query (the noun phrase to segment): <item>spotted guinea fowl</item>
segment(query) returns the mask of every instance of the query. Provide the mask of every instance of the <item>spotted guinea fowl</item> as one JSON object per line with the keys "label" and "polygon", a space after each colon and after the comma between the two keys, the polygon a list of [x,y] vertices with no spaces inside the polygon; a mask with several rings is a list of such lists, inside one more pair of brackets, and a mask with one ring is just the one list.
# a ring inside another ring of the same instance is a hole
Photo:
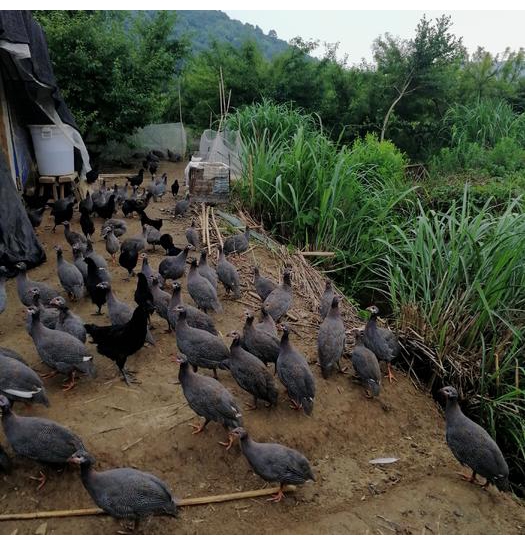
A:
{"label": "spotted guinea fowl", "polygon": [[245,314],[246,319],[243,329],[243,334],[241,344],[248,351],[265,363],[275,363],[279,355],[280,345],[279,339],[263,329],[255,327],[254,320],[254,313],[246,311]]}
{"label": "spotted guinea fowl", "polygon": [[[40,312],[40,319],[43,324],[47,327],[51,329],[55,329],[59,318],[59,311],[55,308],[51,307],[47,307],[42,304],[40,296],[40,292],[38,288],[32,288],[30,291],[33,297],[33,302],[32,306],[38,308]],[[28,314],[26,320],[26,330],[29,331],[32,319],[30,314]]]}
{"label": "spotted guinea fowl", "polygon": [[208,264],[207,259],[207,249],[201,249],[200,257],[197,269],[198,273],[209,281],[215,290],[217,290],[218,278],[216,270]]}
{"label": "spotted guinea fowl", "polygon": [[292,408],[298,410],[303,409],[306,415],[312,415],[315,392],[315,383],[313,375],[305,358],[294,346],[289,339],[289,327],[285,324],[281,324],[279,327],[282,331],[279,354],[276,365],[277,375],[285,387],[292,404]]}
{"label": "spotted guinea fowl", "polygon": [[127,467],[110,469],[105,471],[97,471],[93,468],[94,458],[84,450],[78,450],[69,458],[69,462],[80,466],[80,471],[82,483],[96,505],[114,518],[132,520],[136,531],[140,520],[153,515],[177,516],[177,504],[167,484],[154,475],[132,468]]}
{"label": "spotted guinea fowl", "polygon": [[260,272],[259,267],[255,266],[253,270],[254,276],[254,282],[255,290],[263,302],[273,290],[277,288],[277,284],[270,279],[265,277],[261,276]]}
{"label": "spotted guinea fowl", "polygon": [[107,300],[107,296],[106,291],[100,288],[99,284],[103,282],[107,282],[107,278],[103,273],[101,268],[97,266],[91,257],[88,257],[84,260],[88,268],[88,276],[85,284],[87,291],[90,296],[92,303],[98,307],[97,315],[102,315],[101,309]]}
{"label": "spotted guinea fowl", "polygon": [[93,363],[93,356],[89,354],[84,344],[76,338],[69,334],[63,331],[52,330],[44,326],[40,320],[40,311],[34,307],[29,307],[28,312],[32,318],[29,334],[33,340],[36,349],[41,359],[46,365],[52,369],[51,377],[58,373],[67,375],[70,381],[64,384],[64,391],[72,389],[75,385],[75,378],[76,372],[80,372],[93,378],[96,377],[96,369]]}
{"label": "spotted guinea fowl", "polygon": [[33,281],[28,278],[26,273],[27,267],[23,261],[16,264],[18,271],[16,278],[17,291],[18,296],[23,305],[28,306],[33,305],[33,294],[29,291],[33,288],[38,288],[41,300],[44,305],[48,304],[50,300],[59,295],[58,291],[46,283]]}
{"label": "spotted guinea fowl", "polygon": [[157,245],[160,245],[160,241],[161,235],[160,231],[153,227],[149,225],[145,225],[142,227],[144,239],[146,239],[147,243],[153,246],[153,251],[155,251]]}
{"label": "spotted guinea fowl", "polygon": [[176,256],[170,256],[166,257],[160,262],[158,272],[165,279],[176,280],[184,276],[187,256],[192,246],[187,245],[182,252],[181,252]]}
{"label": "spotted guinea fowl", "polygon": [[0,354],[0,393],[8,398],[12,403],[17,401],[27,403],[39,403],[49,407],[49,401],[42,381],[37,373],[18,358]]}
{"label": "spotted guinea fowl", "polygon": [[51,300],[50,305],[58,310],[59,314],[55,329],[59,331],[63,331],[73,336],[85,344],[86,340],[86,333],[83,320],[77,315],[72,312],[67,305],[66,300],[62,297],[58,297]]}
{"label": "spotted guinea fowl", "polygon": [[[65,464],[68,460],[77,450],[85,448],[80,437],[67,428],[51,420],[39,417],[19,416],[13,412],[9,400],[4,396],[0,395],[0,410],[2,414],[2,424],[5,435],[12,449],[17,455],[46,464]],[[39,490],[46,483],[46,477],[41,471],[40,483]]]}
{"label": "spotted guinea fowl", "polygon": [[255,326],[256,328],[265,332],[276,338],[278,337],[277,328],[275,322],[269,313],[262,306],[261,311],[261,315],[260,320]]}
{"label": "spotted guinea fowl", "polygon": [[142,261],[141,272],[145,277],[150,287],[152,286],[152,278],[157,277],[161,290],[164,285],[164,279],[160,274],[156,274],[149,264],[147,253],[143,253],[139,256]]}
{"label": "spotted guinea fowl", "polygon": [[341,297],[337,295],[333,297],[331,307],[325,318],[319,328],[317,343],[318,354],[318,358],[323,378],[327,379],[331,374],[336,365],[341,371],[340,362],[345,346],[345,327],[340,313],[339,304]]}
{"label": "spotted guinea fowl", "polygon": [[168,308],[168,318],[171,328],[174,330],[176,326],[177,316],[176,307],[180,305],[185,307],[186,313],[186,320],[188,325],[195,328],[205,330],[214,335],[217,336],[218,332],[211,317],[193,306],[184,304],[182,300],[181,290],[181,286],[178,282],[174,282],[172,294]]}
{"label": "spotted guinea fowl", "polygon": [[65,221],[61,223],[64,227],[64,234],[67,241],[71,247],[74,245],[78,245],[85,254],[87,247],[87,238],[81,233],[76,232],[71,230],[70,221]]}
{"label": "spotted guinea fowl", "polygon": [[96,252],[95,251],[92,244],[92,241],[88,239],[86,245],[86,250],[84,256],[92,259],[97,266],[101,269],[101,273],[104,278],[104,281],[111,281],[111,277],[109,273],[109,269],[108,264],[104,257]]}
{"label": "spotted guinea fowl", "polygon": [[224,253],[227,255],[231,253],[240,253],[245,252],[249,247],[250,228],[247,225],[244,233],[230,236],[225,239],[223,245]]}
{"label": "spotted guinea fowl", "polygon": [[0,472],[7,473],[7,474],[11,472],[12,468],[12,464],[10,459],[8,455],[5,451],[1,444],[0,445]]}
{"label": "spotted guinea fowl", "polygon": [[321,298],[319,306],[319,310],[322,320],[324,320],[330,309],[332,304],[333,298],[336,294],[334,290],[333,291],[333,286],[331,280],[327,279],[325,285],[325,290]]}
{"label": "spotted guinea fowl", "polygon": [[185,198],[176,202],[174,209],[174,214],[177,216],[184,216],[188,209],[190,204],[190,195],[186,194]]}
{"label": "spotted guinea fowl", "polygon": [[114,229],[109,225],[103,232],[103,237],[105,240],[105,244],[106,250],[111,257],[113,264],[115,264],[116,260],[115,256],[120,250],[120,243],[117,237],[114,232]]}
{"label": "spotted guinea fowl", "polygon": [[[203,431],[209,422],[213,421],[221,423],[226,429],[231,430],[242,425],[242,413],[237,403],[230,392],[218,381],[213,378],[196,373],[190,366],[188,360],[184,355],[176,359],[180,365],[178,377],[185,397],[190,407],[196,414],[205,419],[201,425],[191,425],[195,429],[193,434],[197,434]],[[230,436],[228,443],[221,443],[229,448],[233,442]]]}
{"label": "spotted guinea fowl", "polygon": [[268,482],[279,482],[280,488],[277,494],[271,498],[273,502],[280,502],[284,496],[284,486],[303,484],[309,480],[316,481],[307,458],[296,450],[277,443],[262,443],[254,441],[243,427],[232,430],[231,435],[240,440],[241,450],[255,473]]}
{"label": "spotted guinea fowl", "polygon": [[185,230],[185,235],[188,243],[194,247],[196,251],[199,251],[200,245],[199,233],[196,227],[195,219],[192,219],[191,226]]}
{"label": "spotted guinea fowl", "polygon": [[229,350],[220,337],[212,334],[205,330],[191,327],[187,322],[186,308],[183,306],[176,307],[177,318],[175,326],[176,341],[179,351],[186,356],[189,362],[195,370],[199,367],[213,370],[214,377],[218,379],[217,370],[230,355]]}
{"label": "spotted guinea fowl", "polygon": [[238,299],[241,297],[240,284],[240,277],[237,270],[227,259],[222,247],[219,245],[218,252],[217,273],[219,281],[224,285],[227,294],[232,293],[234,299]]}
{"label": "spotted guinea fowl", "polygon": [[78,301],[84,296],[85,292],[84,280],[82,274],[75,265],[67,261],[63,256],[63,249],[59,246],[55,246],[54,248],[56,252],[57,264],[57,273],[61,284],[69,297],[73,300]]}
{"label": "spotted guinea fowl", "polygon": [[282,284],[278,286],[268,295],[263,304],[263,306],[277,323],[282,317],[286,315],[292,304],[293,297],[292,293],[291,274],[291,269],[284,269]]}
{"label": "spotted guinea fowl", "polygon": [[364,340],[365,346],[374,352],[378,359],[387,362],[388,376],[390,382],[395,379],[391,369],[391,362],[400,354],[400,346],[397,338],[393,332],[388,329],[377,326],[377,318],[379,314],[379,309],[375,306],[371,306],[366,309],[372,314],[366,324],[364,332]]}
{"label": "spotted guinea fowl", "polygon": [[119,238],[124,235],[127,231],[127,224],[124,219],[120,219],[112,218],[105,221],[101,228],[101,235],[109,227],[111,227],[115,236]]}
{"label": "spotted guinea fowl", "polygon": [[73,246],[72,248],[74,260],[73,264],[74,264],[77,269],[81,272],[83,279],[85,285],[87,281],[88,273],[88,269],[87,265],[84,260],[84,256],[81,250],[78,246]]}
{"label": "spotted guinea fowl", "polygon": [[509,488],[509,469],[500,449],[486,430],[464,415],[458,403],[458,393],[451,385],[441,389],[440,393],[446,397],[446,408],[445,412],[446,424],[446,441],[456,459],[464,466],[468,467],[473,471],[472,475],[468,480],[475,483],[477,473],[486,479],[485,488],[490,484],[494,484],[501,490],[506,492]]}
{"label": "spotted guinea fowl", "polygon": [[374,353],[365,346],[363,336],[364,334],[362,330],[354,329],[355,341],[355,345],[351,353],[352,364],[357,376],[363,384],[366,390],[367,397],[375,397],[379,395],[381,383],[381,373],[378,360]]}
{"label": "spotted guinea fowl", "polygon": [[158,275],[153,275],[151,279],[151,291],[153,298],[153,305],[156,311],[159,316],[167,321],[168,325],[168,330],[171,330],[171,326],[170,321],[168,315],[168,310],[171,299],[171,295],[160,288]]}
{"label": "spotted guinea fowl", "polygon": [[249,352],[243,349],[240,343],[240,335],[237,331],[233,331],[229,335],[232,339],[230,350],[230,356],[227,363],[227,366],[238,385],[253,396],[254,403],[249,409],[256,409],[258,398],[266,401],[268,407],[277,404],[278,392],[273,378],[263,362],[258,358]]}
{"label": "spotted guinea fowl", "polygon": [[195,302],[198,308],[206,312],[212,310],[219,313],[223,311],[222,306],[218,299],[217,293],[210,282],[204,277],[199,274],[197,270],[197,262],[195,258],[191,262],[187,280],[187,288],[190,295]]}

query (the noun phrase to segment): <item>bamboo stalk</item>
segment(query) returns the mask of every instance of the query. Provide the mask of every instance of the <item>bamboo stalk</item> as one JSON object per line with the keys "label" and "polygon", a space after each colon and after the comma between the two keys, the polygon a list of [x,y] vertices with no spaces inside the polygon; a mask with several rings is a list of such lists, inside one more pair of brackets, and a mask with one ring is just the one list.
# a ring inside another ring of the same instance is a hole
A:
{"label": "bamboo stalk", "polygon": [[202,241],[203,245],[206,245],[206,239],[205,218],[205,203],[201,203],[201,222],[200,220],[201,226],[201,233]]}
{"label": "bamboo stalk", "polygon": [[[212,503],[218,503],[245,499],[271,495],[275,494],[279,491],[279,487],[272,487],[272,488],[244,491],[204,497],[180,499],[176,502],[179,507],[209,504]],[[48,518],[56,518],[80,516],[107,515],[101,508],[87,508],[85,509],[78,509],[34,512],[26,513],[22,513],[0,514],[0,521],[11,520],[28,520]],[[282,489],[286,492],[291,492],[295,490],[296,486],[286,486]]]}
{"label": "bamboo stalk", "polygon": [[209,227],[209,219],[210,207],[206,206],[205,219],[206,225],[207,241],[208,255],[212,256],[211,255],[211,245]]}
{"label": "bamboo stalk", "polygon": [[332,257],[336,255],[335,252],[327,251],[304,251],[299,253],[303,256],[311,256],[328,257]]}

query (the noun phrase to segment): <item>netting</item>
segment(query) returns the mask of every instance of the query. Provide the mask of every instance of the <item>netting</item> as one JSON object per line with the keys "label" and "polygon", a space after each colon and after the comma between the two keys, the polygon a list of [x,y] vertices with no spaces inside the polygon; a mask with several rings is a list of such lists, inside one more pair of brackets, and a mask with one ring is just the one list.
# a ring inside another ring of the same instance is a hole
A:
{"label": "netting", "polygon": [[206,129],[203,133],[200,140],[199,155],[203,161],[214,163],[223,163],[230,168],[230,175],[233,180],[241,174],[241,162],[240,158],[241,142],[239,132],[226,130],[219,132],[210,129]]}

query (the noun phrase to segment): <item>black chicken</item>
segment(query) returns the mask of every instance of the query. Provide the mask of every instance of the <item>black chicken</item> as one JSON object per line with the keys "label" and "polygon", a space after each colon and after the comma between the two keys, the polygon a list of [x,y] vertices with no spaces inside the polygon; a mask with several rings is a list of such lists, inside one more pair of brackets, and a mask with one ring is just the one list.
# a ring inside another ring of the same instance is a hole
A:
{"label": "black chicken", "polygon": [[158,169],[158,163],[154,162],[151,162],[149,165],[149,171],[152,177],[153,178],[156,173]]}
{"label": "black chicken", "polygon": [[128,271],[128,277],[124,280],[129,281],[130,277],[134,275],[134,271],[133,271],[136,266],[138,261],[139,253],[136,248],[131,247],[129,248],[124,248],[121,252],[119,256],[119,264]]}
{"label": "black chicken", "polygon": [[55,232],[56,226],[61,224],[66,221],[71,221],[73,214],[74,200],[74,196],[70,195],[64,199],[60,199],[50,204],[51,208],[52,206],[51,214],[54,218],[54,226],[51,232]]}
{"label": "black chicken", "polygon": [[95,231],[95,227],[94,223],[86,209],[81,210],[80,224],[81,228],[84,235],[89,238],[93,235]]}
{"label": "black chicken", "polygon": [[152,219],[148,217],[144,210],[140,210],[139,212],[141,220],[141,224],[142,226],[147,225],[149,225],[153,227],[159,231],[161,230],[163,224],[163,220],[161,219]]}
{"label": "black chicken", "polygon": [[94,212],[96,212],[98,216],[106,220],[111,219],[113,215],[116,211],[116,206],[115,201],[117,196],[113,193],[106,202],[102,205],[97,205],[95,202],[93,205]]}
{"label": "black chicken", "polygon": [[173,196],[176,198],[178,194],[179,190],[179,184],[178,179],[175,179],[175,180],[171,186],[171,191]]}
{"label": "black chicken", "polygon": [[137,286],[136,290],[134,294],[134,299],[137,305],[146,307],[146,308],[151,309],[150,315],[153,311],[154,307],[154,301],[152,293],[149,286],[145,275],[141,272],[137,274]]}
{"label": "black chicken", "polygon": [[107,280],[107,275],[104,274],[104,270],[99,268],[91,257],[86,257],[84,260],[88,268],[87,277],[85,285],[92,301],[98,308],[98,315],[102,314],[101,309],[106,302],[107,298],[107,291],[97,286],[101,283]]}
{"label": "black chicken", "polygon": [[99,172],[98,168],[95,168],[90,171],[86,173],[86,181],[88,184],[92,184],[97,180],[99,176]]}
{"label": "black chicken", "polygon": [[179,254],[182,250],[181,248],[174,246],[173,239],[171,235],[167,233],[160,236],[159,242],[160,246],[166,251],[166,255],[171,256],[175,256]]}
{"label": "black chicken", "polygon": [[127,179],[133,187],[136,187],[141,185],[143,181],[144,170],[145,169],[141,168],[136,176],[128,177],[126,176]]}
{"label": "black chicken", "polygon": [[147,333],[147,327],[148,313],[154,309],[146,304],[137,306],[129,322],[122,325],[100,326],[93,324],[85,324],[86,331],[93,339],[99,353],[111,359],[115,362],[127,385],[129,386],[131,382],[137,382],[132,378],[130,381],[131,372],[124,369],[127,358],[137,352],[144,344]]}
{"label": "black chicken", "polygon": [[27,214],[31,224],[34,229],[38,228],[41,224],[43,217],[45,206],[42,207],[37,209],[27,209]]}

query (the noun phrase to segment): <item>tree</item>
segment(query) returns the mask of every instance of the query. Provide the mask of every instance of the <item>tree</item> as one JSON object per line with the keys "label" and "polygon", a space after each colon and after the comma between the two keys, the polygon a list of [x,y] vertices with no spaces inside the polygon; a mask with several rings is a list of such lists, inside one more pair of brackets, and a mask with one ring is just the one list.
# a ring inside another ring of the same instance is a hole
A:
{"label": "tree", "polygon": [[373,47],[378,72],[382,75],[386,86],[394,90],[395,94],[384,116],[381,132],[381,141],[384,139],[391,115],[398,104],[403,98],[417,91],[427,91],[439,81],[441,73],[452,64],[464,57],[465,53],[461,38],[457,38],[449,32],[451,25],[451,17],[444,15],[436,19],[435,24],[423,17],[417,26],[415,38],[408,41],[395,38],[388,34],[375,40]]}

